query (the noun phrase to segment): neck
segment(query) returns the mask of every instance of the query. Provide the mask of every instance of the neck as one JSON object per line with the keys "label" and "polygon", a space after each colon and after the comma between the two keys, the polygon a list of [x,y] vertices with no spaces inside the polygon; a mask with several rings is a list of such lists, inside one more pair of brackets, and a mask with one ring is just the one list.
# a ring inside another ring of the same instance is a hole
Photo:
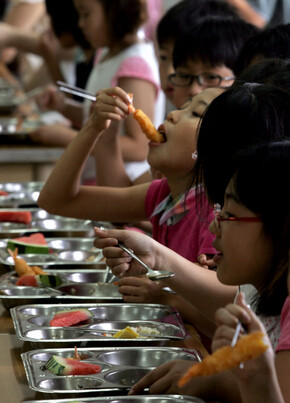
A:
{"label": "neck", "polygon": [[174,199],[181,194],[188,190],[191,186],[195,185],[195,183],[192,183],[192,175],[188,175],[184,177],[172,178],[167,178],[168,183],[173,200]]}
{"label": "neck", "polygon": [[134,45],[134,44],[139,42],[140,40],[136,32],[133,34],[127,34],[121,41],[117,43],[113,43],[109,46],[109,50],[104,60],[106,60],[113,57],[119,53],[123,50],[130,46]]}

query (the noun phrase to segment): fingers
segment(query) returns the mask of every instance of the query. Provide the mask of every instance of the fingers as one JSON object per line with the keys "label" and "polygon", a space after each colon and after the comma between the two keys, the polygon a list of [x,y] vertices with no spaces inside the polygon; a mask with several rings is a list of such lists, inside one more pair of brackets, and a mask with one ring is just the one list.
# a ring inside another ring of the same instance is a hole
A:
{"label": "fingers", "polygon": [[265,333],[266,333],[266,331],[263,325],[255,314],[251,309],[249,305],[246,304],[245,298],[243,293],[239,293],[236,300],[236,304],[241,307],[242,307],[249,317],[248,327],[247,328],[248,332],[261,331]]}
{"label": "fingers", "polygon": [[[141,392],[146,388],[150,387],[150,393],[153,392],[151,388],[155,382],[156,382],[161,378],[163,378],[167,373],[169,369],[170,368],[168,363],[163,365],[162,365],[149,373],[149,374],[146,375],[134,385],[133,386],[130,390],[128,394],[131,395],[135,395]],[[162,382],[158,384],[157,383],[157,388],[163,387],[162,386]]]}

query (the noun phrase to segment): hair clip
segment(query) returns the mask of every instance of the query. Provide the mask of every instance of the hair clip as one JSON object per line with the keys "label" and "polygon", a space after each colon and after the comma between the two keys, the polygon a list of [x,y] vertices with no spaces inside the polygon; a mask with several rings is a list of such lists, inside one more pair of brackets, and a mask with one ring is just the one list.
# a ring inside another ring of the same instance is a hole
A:
{"label": "hair clip", "polygon": [[192,158],[193,160],[197,160],[198,156],[198,155],[197,151],[196,151],[192,153]]}

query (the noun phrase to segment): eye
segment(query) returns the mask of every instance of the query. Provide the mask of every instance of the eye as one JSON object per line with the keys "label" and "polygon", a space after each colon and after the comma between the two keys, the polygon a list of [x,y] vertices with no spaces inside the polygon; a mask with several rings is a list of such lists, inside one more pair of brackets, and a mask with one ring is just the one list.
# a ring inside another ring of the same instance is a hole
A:
{"label": "eye", "polygon": [[199,118],[202,118],[202,115],[195,111],[192,111],[192,116]]}

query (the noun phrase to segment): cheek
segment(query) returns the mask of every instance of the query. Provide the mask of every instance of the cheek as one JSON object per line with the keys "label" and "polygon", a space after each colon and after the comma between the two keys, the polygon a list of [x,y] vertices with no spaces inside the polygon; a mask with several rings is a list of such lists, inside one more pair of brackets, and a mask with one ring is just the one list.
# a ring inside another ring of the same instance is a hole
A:
{"label": "cheek", "polygon": [[188,100],[189,99],[187,87],[176,87],[175,85],[174,90],[174,94],[173,101],[174,105],[178,108],[182,107]]}

